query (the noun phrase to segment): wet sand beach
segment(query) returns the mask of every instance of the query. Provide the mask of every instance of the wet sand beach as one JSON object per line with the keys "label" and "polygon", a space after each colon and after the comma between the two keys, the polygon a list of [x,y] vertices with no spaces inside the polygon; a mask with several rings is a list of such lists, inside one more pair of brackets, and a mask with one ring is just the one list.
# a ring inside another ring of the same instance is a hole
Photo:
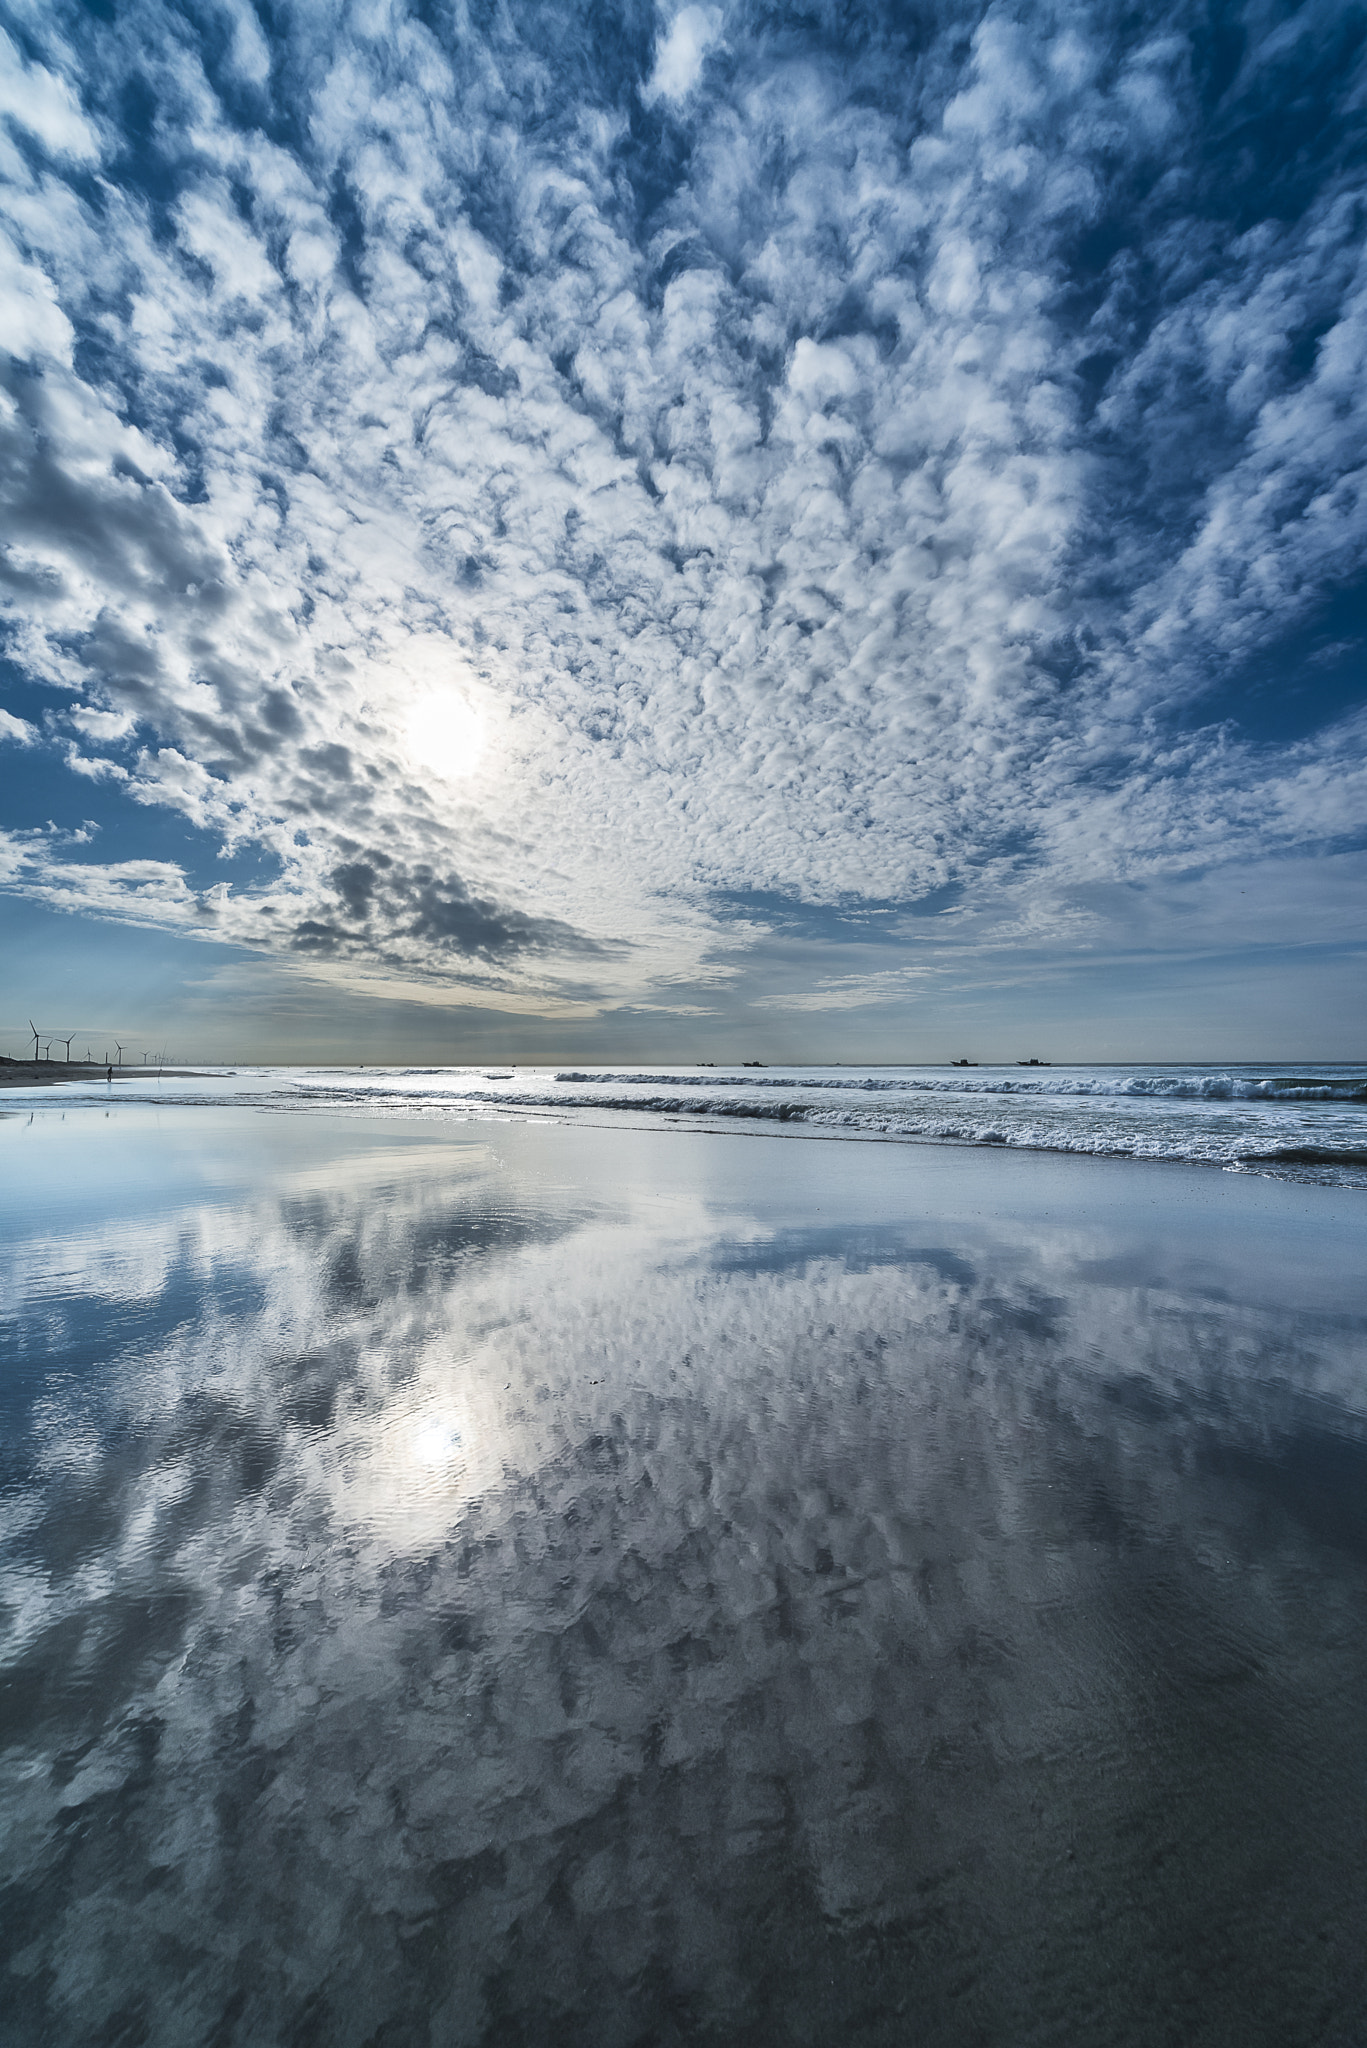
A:
{"label": "wet sand beach", "polygon": [[[0,1090],[51,1086],[66,1083],[99,1083],[105,1081],[107,1069],[105,1062],[23,1061],[0,1056]],[[160,1078],[195,1079],[193,1070],[139,1066],[116,1066],[112,1070],[111,1081],[123,1083],[142,1083]]]}
{"label": "wet sand beach", "polygon": [[1367,1874],[1367,1212],[1359,1192],[1167,1164],[495,1120],[451,1124],[113,1101],[0,1116],[4,1342],[3,2003],[14,2043],[542,2043],[1213,2044],[1277,2048],[1360,2039],[1367,2009],[1359,1904]]}

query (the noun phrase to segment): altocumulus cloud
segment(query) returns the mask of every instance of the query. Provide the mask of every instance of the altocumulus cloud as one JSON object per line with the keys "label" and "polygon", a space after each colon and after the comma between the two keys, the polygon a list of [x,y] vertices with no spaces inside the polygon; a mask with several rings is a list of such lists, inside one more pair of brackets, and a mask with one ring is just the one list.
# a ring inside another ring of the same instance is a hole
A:
{"label": "altocumulus cloud", "polygon": [[[849,7],[364,4],[10,0],[0,53],[3,597],[10,660],[30,692],[0,723],[7,759],[44,747],[128,807],[170,807],[230,850],[260,849],[271,879],[203,889],[171,862],[101,859],[98,839],[11,830],[0,847],[2,885],[56,903],[264,949],[312,974],[518,1005],[661,1005],[726,979],[771,927],[758,903],[883,906],[913,952],[939,902],[962,946],[1096,945],[1201,869],[1351,851],[1367,817],[1356,603],[1367,562],[1363,16],[1338,4]],[[802,999],[836,1008],[886,999],[902,984],[888,967]]]}

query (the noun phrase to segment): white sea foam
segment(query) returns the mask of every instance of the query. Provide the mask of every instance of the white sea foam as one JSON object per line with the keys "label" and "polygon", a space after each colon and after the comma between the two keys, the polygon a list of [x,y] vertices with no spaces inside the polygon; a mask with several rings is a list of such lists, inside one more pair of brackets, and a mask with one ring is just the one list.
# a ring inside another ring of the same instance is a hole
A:
{"label": "white sea foam", "polygon": [[795,1135],[959,1144],[1201,1163],[1289,1178],[1367,1187],[1367,1078],[1360,1069],[1309,1065],[1280,1069],[1254,1066],[894,1068],[538,1068],[252,1069],[180,1082],[122,1084],[118,1092],[205,1100],[244,1099],[277,1109],[314,1107],[408,1116],[528,1115],[574,1121],[626,1120],[732,1129],[784,1129]]}
{"label": "white sea foam", "polygon": [[743,1089],[834,1089],[865,1092],[1064,1096],[1138,1096],[1151,1099],[1230,1101],[1367,1101],[1367,1076],[1356,1074],[1313,1076],[1254,1075],[1242,1070],[1085,1071],[1048,1069],[1033,1071],[986,1070],[969,1075],[918,1070],[785,1070],[772,1073],[614,1071],[593,1069],[556,1071],[554,1081],[564,1084]]}

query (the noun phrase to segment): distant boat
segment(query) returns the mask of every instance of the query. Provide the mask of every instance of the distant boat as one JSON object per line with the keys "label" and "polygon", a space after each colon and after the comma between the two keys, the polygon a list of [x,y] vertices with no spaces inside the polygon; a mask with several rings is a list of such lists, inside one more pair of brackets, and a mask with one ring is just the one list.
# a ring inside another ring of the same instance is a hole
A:
{"label": "distant boat", "polygon": [[1020,1066],[1039,1067],[1043,1066],[1046,1067],[1051,1065],[1052,1063],[1033,1058],[1028,1060],[1019,1060],[1015,1063]]}
{"label": "distant boat", "polygon": [[949,1063],[954,1067],[966,1068],[969,1067],[976,1067],[980,1063],[965,1059],[958,1059]]}
{"label": "distant boat", "polygon": [[741,1062],[742,1067],[751,1068],[759,1068],[765,1063],[755,1060]]}

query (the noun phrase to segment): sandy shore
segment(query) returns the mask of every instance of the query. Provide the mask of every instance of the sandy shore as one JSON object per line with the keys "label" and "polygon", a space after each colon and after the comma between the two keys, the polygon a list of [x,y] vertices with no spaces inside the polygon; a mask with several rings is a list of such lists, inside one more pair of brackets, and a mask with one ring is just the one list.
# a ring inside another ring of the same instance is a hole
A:
{"label": "sandy shore", "polygon": [[0,1113],[5,1345],[0,1639],[6,1740],[24,1767],[0,1773],[6,1856],[6,2041],[19,2048],[221,2039],[495,2043],[994,2044],[1310,2048],[1362,2043],[1367,1974],[1358,1903],[1367,1887],[1367,1213],[1357,1192],[1150,1162],[903,1144],[814,1144],[681,1128],[299,1112],[299,1100],[188,1103],[142,1085],[120,1106],[88,1079],[61,1101]]}
{"label": "sandy shore", "polygon": [[[0,1055],[0,1089],[56,1085],[61,1082],[103,1080],[107,1071],[104,1064],[95,1062],[20,1061]],[[112,1081],[142,1081],[160,1076],[166,1078],[193,1078],[194,1070],[126,1066],[113,1068]]]}

